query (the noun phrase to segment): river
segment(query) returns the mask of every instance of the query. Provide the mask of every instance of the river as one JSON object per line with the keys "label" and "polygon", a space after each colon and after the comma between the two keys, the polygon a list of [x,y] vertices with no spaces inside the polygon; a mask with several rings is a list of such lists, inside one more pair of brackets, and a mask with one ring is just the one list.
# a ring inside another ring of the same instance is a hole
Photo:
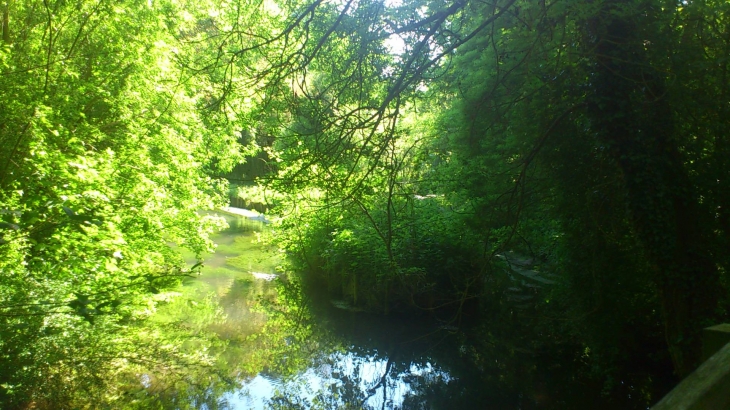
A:
{"label": "river", "polygon": [[[210,409],[531,409],[566,408],[619,408],[600,398],[600,387],[583,385],[571,373],[571,367],[543,360],[537,352],[531,352],[500,341],[489,326],[476,324],[467,333],[428,317],[377,316],[355,311],[313,289],[304,290],[296,274],[282,270],[283,253],[259,240],[269,228],[261,220],[226,214],[230,228],[215,234],[216,252],[207,256],[200,276],[186,281],[178,293],[178,301],[159,307],[155,320],[166,323],[183,323],[186,328],[196,329],[206,343],[190,344],[205,350],[209,365],[191,371],[183,383],[157,382],[161,377],[140,376],[149,394],[164,396],[168,407]],[[618,401],[626,408],[638,408],[631,398],[632,386],[627,386],[627,396]]]}

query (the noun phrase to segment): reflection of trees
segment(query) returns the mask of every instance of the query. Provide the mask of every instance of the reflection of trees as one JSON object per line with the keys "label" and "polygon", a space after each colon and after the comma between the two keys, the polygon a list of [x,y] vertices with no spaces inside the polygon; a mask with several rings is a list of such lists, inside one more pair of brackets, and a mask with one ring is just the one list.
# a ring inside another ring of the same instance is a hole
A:
{"label": "reflection of trees", "polygon": [[[294,409],[389,409],[400,408],[401,401],[411,396],[431,398],[412,390],[416,387],[444,384],[453,378],[437,366],[430,366],[431,355],[423,355],[442,340],[442,334],[434,340],[423,335],[429,331],[426,323],[406,322],[324,309],[307,318],[308,323],[299,324],[304,327],[313,326],[315,321],[319,324],[306,342],[289,352],[289,360],[304,360],[308,370],[290,374],[279,387],[274,396],[268,402],[268,408],[273,410]],[[419,342],[407,343],[414,340]]]}
{"label": "reflection of trees", "polygon": [[[358,409],[367,408],[363,405],[367,399],[364,389],[363,374],[362,368],[364,363],[356,363],[351,367],[343,360],[343,355],[339,354],[319,355],[319,372],[310,371],[284,383],[268,403],[268,408],[273,410],[296,409],[304,408],[311,409]],[[316,390],[312,389],[315,381],[319,381],[321,386]]]}
{"label": "reflection of trees", "polygon": [[277,395],[270,400],[268,407],[273,410],[303,410],[311,408],[310,404],[307,400],[297,396],[290,397]]}
{"label": "reflection of trees", "polygon": [[271,297],[270,284],[262,281],[255,281],[249,278],[235,278],[227,293],[219,299],[220,305],[223,309],[227,319],[213,328],[223,339],[242,339],[262,329],[266,318],[265,313],[256,311],[256,306],[261,298],[266,297]]}
{"label": "reflection of trees", "polygon": [[[216,370],[209,369],[192,374],[190,379],[159,394],[161,401],[182,408],[184,402],[196,409],[203,403],[210,409],[225,405],[219,398],[227,391],[239,388],[223,383],[223,377],[234,377],[239,381],[259,374],[278,387],[265,405],[272,410],[315,409],[382,409],[523,408],[535,408],[534,401],[517,399],[530,376],[523,383],[508,374],[515,373],[529,374],[534,372],[497,353],[476,359],[471,349],[462,349],[464,341],[447,332],[435,332],[428,322],[396,320],[337,311],[313,312],[304,300],[302,291],[294,278],[285,279],[276,283],[276,297],[257,299],[256,284],[240,279],[233,282],[230,291],[219,300],[225,310],[238,310],[243,322],[250,313],[266,316],[266,323],[247,337],[234,337],[211,353],[216,356]],[[217,373],[215,386],[206,378]]]}
{"label": "reflection of trees", "polygon": [[[224,383],[227,376],[240,382],[259,374],[277,387],[272,397],[266,401],[267,408],[273,410],[313,409],[371,409],[536,408],[535,402],[529,395],[529,385],[534,369],[501,350],[480,349],[481,355],[464,345],[464,339],[443,331],[434,331],[433,324],[400,318],[390,319],[337,311],[312,311],[295,279],[286,277],[276,283],[276,297],[257,299],[257,284],[241,279],[233,281],[229,292],[219,300],[230,319],[235,309],[244,323],[251,314],[266,316],[265,325],[246,337],[233,337],[209,352],[215,356],[216,368],[191,371],[187,379],[165,385],[155,393],[165,406],[179,408],[220,408],[226,405],[220,398],[227,392],[240,389],[240,385]],[[234,324],[232,330],[245,328],[245,323]],[[185,306],[184,313],[188,312],[193,306]],[[519,379],[510,374],[521,374]]]}
{"label": "reflection of trees", "polygon": [[318,363],[317,371],[310,371],[300,375],[282,384],[268,404],[269,409],[276,410],[305,408],[319,410],[342,409],[371,409],[420,408],[410,407],[408,403],[426,405],[433,397],[415,390],[436,386],[447,385],[452,379],[447,373],[424,362],[397,361],[398,353],[393,352],[387,356],[378,354],[373,350],[359,349],[359,352],[323,354],[313,361]]}

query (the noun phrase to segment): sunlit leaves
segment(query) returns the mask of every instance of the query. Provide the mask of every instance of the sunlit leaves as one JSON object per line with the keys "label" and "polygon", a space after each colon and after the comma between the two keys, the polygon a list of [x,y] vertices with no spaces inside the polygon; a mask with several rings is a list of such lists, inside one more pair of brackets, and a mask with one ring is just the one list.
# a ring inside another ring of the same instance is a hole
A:
{"label": "sunlit leaves", "polygon": [[[189,274],[174,243],[199,255],[213,248],[207,235],[224,225],[220,219],[198,213],[221,204],[226,187],[210,169],[226,170],[243,158],[236,142],[241,123],[215,118],[205,103],[212,78],[196,75],[180,65],[180,56],[195,51],[196,45],[185,40],[214,5],[137,1],[118,5],[104,0],[96,2],[28,2],[11,6],[12,21],[18,21],[11,46],[3,48],[0,87],[3,92],[0,134],[0,218],[3,224],[0,251],[0,319],[4,326],[0,343],[7,353],[2,359],[3,366],[15,370],[3,374],[2,383],[13,388],[0,392],[2,403],[19,406],[56,400],[59,406],[71,405],[76,391],[100,385],[124,363],[124,352],[136,332],[131,325],[158,302],[148,295],[160,294]],[[146,360],[155,353],[140,351],[135,360]],[[54,377],[64,381],[68,388],[53,383]],[[151,345],[160,338],[155,336],[144,342]],[[95,374],[107,374],[88,384]],[[84,357],[97,358],[83,366]]]}

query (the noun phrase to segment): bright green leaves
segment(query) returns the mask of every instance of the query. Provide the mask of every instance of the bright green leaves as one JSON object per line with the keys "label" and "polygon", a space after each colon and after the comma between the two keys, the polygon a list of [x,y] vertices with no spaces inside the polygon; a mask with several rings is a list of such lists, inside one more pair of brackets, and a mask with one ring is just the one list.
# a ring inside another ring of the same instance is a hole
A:
{"label": "bright green leaves", "polygon": [[[158,301],[154,298],[189,275],[176,244],[200,255],[214,247],[208,236],[225,222],[199,212],[223,204],[226,183],[216,180],[211,168],[228,169],[243,158],[236,141],[243,121],[211,112],[206,101],[216,85],[211,77],[188,71],[180,62],[198,52],[200,44],[187,39],[206,39],[206,21],[215,4],[134,1],[120,4],[104,0],[72,3],[32,1],[12,5],[13,20],[22,21],[11,47],[3,48],[1,56],[0,146],[0,294],[1,350],[12,352],[0,357],[0,365],[17,370],[5,374],[1,382],[15,387],[11,396],[2,396],[3,405],[23,406],[57,398],[59,406],[72,403],[85,389],[92,373],[107,374],[124,363],[96,361],[94,367],[79,367],[93,345],[100,355],[119,358],[136,331],[127,325],[146,316]],[[63,380],[67,388],[54,384],[53,379]],[[21,371],[20,360],[29,371]],[[44,332],[51,328],[65,331]]]}

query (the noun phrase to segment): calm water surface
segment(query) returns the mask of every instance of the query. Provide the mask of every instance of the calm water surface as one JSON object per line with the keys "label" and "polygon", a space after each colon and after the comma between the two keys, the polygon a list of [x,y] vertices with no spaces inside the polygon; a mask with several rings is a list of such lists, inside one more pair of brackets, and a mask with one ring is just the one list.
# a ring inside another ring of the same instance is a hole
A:
{"label": "calm water surface", "polygon": [[[263,353],[254,350],[267,347],[267,335],[284,342],[282,346],[277,346],[277,353],[284,354],[253,375],[243,375],[237,387],[223,394],[221,404],[230,409],[310,408],[399,408],[413,400],[419,389],[436,384],[448,384],[454,381],[448,370],[429,356],[432,336],[450,337],[449,332],[426,323],[414,322],[404,324],[359,312],[351,312],[323,299],[318,306],[303,305],[301,300],[281,300],[278,293],[285,285],[286,276],[276,268],[281,262],[281,253],[260,243],[258,236],[266,228],[263,222],[225,215],[230,227],[213,238],[218,246],[216,253],[208,256],[201,276],[185,285],[200,297],[213,296],[225,319],[209,325],[217,335],[228,342],[227,360],[241,360]],[[299,303],[298,309],[307,309],[305,323],[294,324],[288,323],[267,327],[270,314],[280,303]],[[296,326],[306,330],[306,343],[297,340]],[[423,352],[417,357],[410,357],[414,348]],[[266,335],[278,331],[287,332],[292,334]]]}
{"label": "calm water surface", "polygon": [[561,408],[619,408],[605,404],[600,395],[585,394],[584,390],[596,386],[583,386],[571,376],[570,369],[557,364],[540,365],[539,360],[523,360],[538,355],[496,343],[489,329],[479,328],[469,336],[433,319],[405,317],[382,317],[349,310],[341,302],[329,300],[311,289],[305,295],[294,276],[280,269],[283,254],[257,240],[268,228],[260,221],[226,215],[230,227],[216,235],[217,251],[206,259],[202,275],[185,283],[181,294],[197,307],[194,314],[201,317],[189,318],[190,310],[161,309],[159,315],[173,321],[180,320],[199,323],[214,339],[208,350],[214,361],[214,369],[197,376],[196,385],[210,383],[203,392],[191,395],[191,407],[205,409],[538,409]]}

